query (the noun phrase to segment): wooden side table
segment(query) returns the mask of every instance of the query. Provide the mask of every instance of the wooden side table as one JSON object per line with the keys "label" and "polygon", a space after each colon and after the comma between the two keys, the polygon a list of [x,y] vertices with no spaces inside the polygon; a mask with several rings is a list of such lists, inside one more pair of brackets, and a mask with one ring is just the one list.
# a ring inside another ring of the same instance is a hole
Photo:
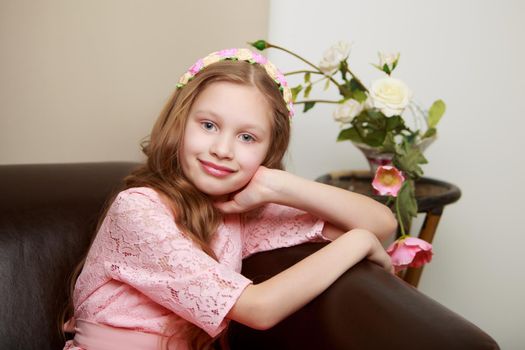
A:
{"label": "wooden side table", "polygon": [[[445,205],[455,202],[460,198],[461,192],[458,187],[450,183],[434,179],[424,177],[416,182],[415,189],[416,198],[418,205],[418,212],[426,214],[422,225],[419,231],[418,237],[432,244],[432,242]],[[387,197],[381,196],[375,194],[371,185],[372,177],[369,171],[341,171],[339,172],[334,172],[320,176],[316,181],[339,187],[351,191],[368,196],[382,203],[386,203]],[[419,268],[409,268],[405,271],[398,275],[407,282],[417,288],[424,267]]]}

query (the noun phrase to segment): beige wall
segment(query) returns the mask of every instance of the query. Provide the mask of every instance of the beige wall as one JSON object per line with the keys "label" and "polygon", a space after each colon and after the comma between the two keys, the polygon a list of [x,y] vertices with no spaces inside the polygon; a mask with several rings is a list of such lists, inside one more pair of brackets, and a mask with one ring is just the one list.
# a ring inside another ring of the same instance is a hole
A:
{"label": "beige wall", "polygon": [[246,47],[245,42],[267,37],[268,0],[245,1],[239,0],[206,1],[56,0],[40,1],[18,0],[0,0],[0,164],[135,160],[141,159],[139,143],[149,132],[153,122],[180,76],[198,58],[212,51],[229,47]]}

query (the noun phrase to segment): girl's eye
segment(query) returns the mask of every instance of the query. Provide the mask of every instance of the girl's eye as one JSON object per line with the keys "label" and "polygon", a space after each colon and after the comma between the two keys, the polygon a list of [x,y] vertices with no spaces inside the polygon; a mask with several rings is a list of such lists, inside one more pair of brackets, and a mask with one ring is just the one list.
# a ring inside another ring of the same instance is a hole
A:
{"label": "girl's eye", "polygon": [[206,130],[211,131],[215,130],[215,125],[211,122],[204,121],[206,122],[201,122],[201,126]]}
{"label": "girl's eye", "polygon": [[240,137],[243,142],[249,142],[247,143],[253,142],[255,141],[254,137],[248,134],[241,134]]}

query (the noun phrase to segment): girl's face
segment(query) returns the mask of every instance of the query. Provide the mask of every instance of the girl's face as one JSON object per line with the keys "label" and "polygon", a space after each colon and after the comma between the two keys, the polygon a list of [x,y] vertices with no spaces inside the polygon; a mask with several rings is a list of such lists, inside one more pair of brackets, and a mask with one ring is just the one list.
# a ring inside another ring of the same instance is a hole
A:
{"label": "girl's face", "polygon": [[271,123],[272,111],[263,94],[256,87],[224,82],[214,82],[204,89],[194,102],[188,116],[181,153],[181,161],[182,169],[187,178],[201,191],[213,197],[227,195],[244,187],[251,179],[266,156],[271,140]]}

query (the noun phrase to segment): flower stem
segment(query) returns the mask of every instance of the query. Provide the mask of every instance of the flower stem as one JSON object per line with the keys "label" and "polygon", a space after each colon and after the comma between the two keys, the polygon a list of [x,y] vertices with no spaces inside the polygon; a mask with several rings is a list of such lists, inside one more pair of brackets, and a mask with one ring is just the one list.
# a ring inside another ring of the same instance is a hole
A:
{"label": "flower stem", "polygon": [[332,76],[324,74],[319,67],[295,53],[285,48],[275,45],[269,43],[265,43],[267,44],[267,48],[273,48],[284,51],[293,56],[297,58],[315,69],[321,74],[322,74],[329,78],[336,86],[340,87],[341,86],[337,82]]}
{"label": "flower stem", "polygon": [[321,72],[310,70],[296,70],[298,71],[293,71],[285,73],[284,74],[285,76],[297,74],[306,73],[310,73],[322,75],[326,75]]}
{"label": "flower stem", "polygon": [[395,204],[396,208],[396,212],[402,235],[402,237],[408,236],[407,235],[405,231],[404,224],[401,217],[400,213],[399,202],[398,197],[396,197]]}
{"label": "flower stem", "polygon": [[347,71],[356,81],[365,92],[369,93],[369,91],[366,87],[360,80],[350,69],[347,65],[346,68]]}
{"label": "flower stem", "polygon": [[328,103],[337,104],[341,103],[339,101],[323,100],[306,100],[302,101],[298,101],[293,103],[296,104],[302,104],[311,102],[318,103]]}

